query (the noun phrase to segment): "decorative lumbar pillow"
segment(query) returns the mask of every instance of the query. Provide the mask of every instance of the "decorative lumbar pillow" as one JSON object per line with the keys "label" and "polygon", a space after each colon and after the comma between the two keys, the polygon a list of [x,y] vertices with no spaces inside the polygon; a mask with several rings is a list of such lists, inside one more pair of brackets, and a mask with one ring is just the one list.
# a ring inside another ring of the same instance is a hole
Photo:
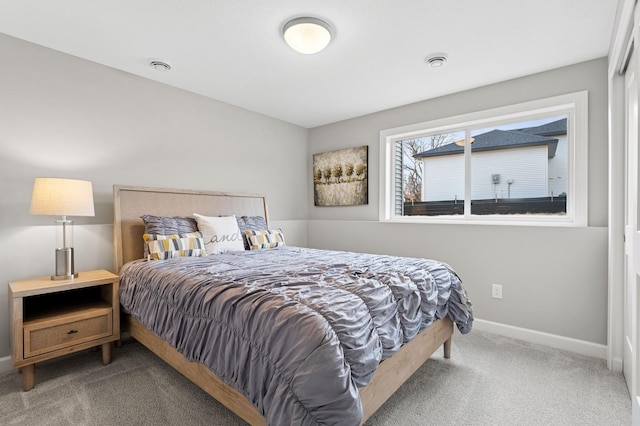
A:
{"label": "decorative lumbar pillow", "polygon": [[215,254],[224,253],[230,251],[243,251],[244,247],[242,238],[235,215],[229,216],[211,217],[198,214],[194,214],[199,230],[203,233],[205,246],[208,254]]}
{"label": "decorative lumbar pillow", "polygon": [[193,232],[190,233],[166,235],[154,234],[144,234],[143,237],[148,250],[148,258],[152,260],[164,260],[177,257],[197,257],[206,256],[206,252],[202,232]]}
{"label": "decorative lumbar pillow", "polygon": [[244,231],[249,242],[250,250],[264,249],[285,246],[285,240],[281,229],[277,229],[273,230],[261,230],[257,231],[253,230],[246,230]]}
{"label": "decorative lumbar pillow", "polygon": [[246,235],[244,231],[248,229],[256,231],[267,229],[267,224],[265,218],[261,216],[240,216],[236,217],[243,239],[245,250],[249,250],[250,248],[248,240]]}

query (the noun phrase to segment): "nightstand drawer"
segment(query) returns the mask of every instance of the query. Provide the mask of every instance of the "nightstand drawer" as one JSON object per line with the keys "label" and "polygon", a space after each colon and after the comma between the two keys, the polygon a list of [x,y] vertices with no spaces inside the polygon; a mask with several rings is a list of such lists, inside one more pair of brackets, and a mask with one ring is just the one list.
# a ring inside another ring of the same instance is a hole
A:
{"label": "nightstand drawer", "polygon": [[113,335],[112,307],[106,307],[88,309],[78,313],[71,313],[45,319],[29,321],[24,323],[24,358],[31,357],[89,341]]}

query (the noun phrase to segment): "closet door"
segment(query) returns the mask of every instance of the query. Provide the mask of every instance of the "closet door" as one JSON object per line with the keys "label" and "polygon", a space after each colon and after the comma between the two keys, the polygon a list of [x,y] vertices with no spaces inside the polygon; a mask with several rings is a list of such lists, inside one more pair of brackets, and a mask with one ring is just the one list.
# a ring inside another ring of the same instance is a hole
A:
{"label": "closet door", "polygon": [[638,55],[634,51],[631,55],[625,77],[625,111],[626,115],[625,154],[625,270],[624,297],[624,319],[623,336],[624,340],[623,359],[623,371],[632,399],[634,420],[638,418],[638,399],[640,392],[640,381],[638,343],[639,339],[638,313],[637,309],[640,293],[638,289],[640,281],[640,218],[638,214],[640,199],[639,169],[640,163],[640,151],[638,147],[639,125],[638,96]]}

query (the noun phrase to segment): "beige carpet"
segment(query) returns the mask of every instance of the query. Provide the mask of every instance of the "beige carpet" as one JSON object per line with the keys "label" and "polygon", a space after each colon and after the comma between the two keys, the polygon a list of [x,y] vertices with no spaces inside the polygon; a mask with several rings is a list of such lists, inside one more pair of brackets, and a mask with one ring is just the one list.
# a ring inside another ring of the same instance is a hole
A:
{"label": "beige carpet", "polygon": [[[630,399],[622,376],[608,371],[604,361],[473,330],[468,336],[454,336],[452,359],[444,360],[439,351],[369,420],[368,425],[631,425]],[[16,371],[0,376],[0,425],[176,425],[243,425],[243,422],[135,341],[125,341],[121,348],[114,348],[112,365],[102,367],[99,353],[87,351],[36,365],[36,387],[30,392],[21,392],[21,377]]]}

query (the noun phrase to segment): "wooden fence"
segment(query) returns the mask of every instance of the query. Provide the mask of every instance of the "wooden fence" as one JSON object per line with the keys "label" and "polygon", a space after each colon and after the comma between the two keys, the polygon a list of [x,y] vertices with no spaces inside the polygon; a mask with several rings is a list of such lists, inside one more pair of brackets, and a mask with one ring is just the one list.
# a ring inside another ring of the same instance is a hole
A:
{"label": "wooden fence", "polygon": [[[566,196],[560,197],[549,197],[514,199],[496,199],[473,200],[471,204],[472,214],[481,215],[492,215],[499,214],[503,215],[516,214],[566,214]],[[404,216],[415,216],[462,215],[464,212],[464,202],[459,200],[449,200],[447,201],[404,203]]]}

